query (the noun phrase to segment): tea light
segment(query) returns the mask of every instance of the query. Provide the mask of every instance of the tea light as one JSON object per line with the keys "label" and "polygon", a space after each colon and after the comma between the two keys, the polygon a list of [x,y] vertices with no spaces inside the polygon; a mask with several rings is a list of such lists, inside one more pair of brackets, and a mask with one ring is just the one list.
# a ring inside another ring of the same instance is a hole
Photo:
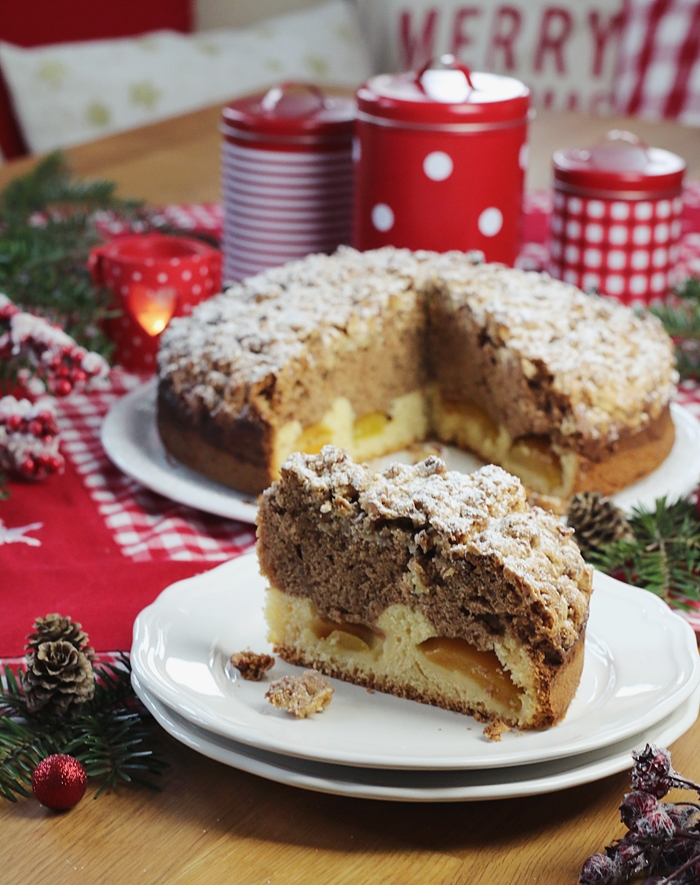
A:
{"label": "tea light", "polygon": [[190,313],[194,305],[221,290],[221,252],[198,240],[158,234],[120,236],[108,244],[96,247],[90,252],[89,267],[96,285],[104,286],[112,292],[113,304],[120,314],[104,321],[105,334],[116,344],[115,361],[128,370],[154,371],[160,335],[172,317]]}
{"label": "tea light", "polygon": [[686,165],[683,159],[668,151],[647,146],[631,133],[612,130],[602,142],[590,148],[557,151],[553,157],[554,181],[554,203],[551,224],[549,273],[586,290],[594,290],[627,303],[645,304],[665,296],[672,282],[672,273],[678,258],[681,231],[682,185]]}

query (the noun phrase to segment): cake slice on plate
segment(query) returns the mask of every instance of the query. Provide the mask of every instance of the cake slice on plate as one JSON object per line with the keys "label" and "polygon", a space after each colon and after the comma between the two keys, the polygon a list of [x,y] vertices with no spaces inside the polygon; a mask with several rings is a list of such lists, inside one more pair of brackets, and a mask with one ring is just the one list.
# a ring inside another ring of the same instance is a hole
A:
{"label": "cake slice on plate", "polygon": [[292,454],[282,467],[280,479],[263,494],[259,511],[258,554],[262,572],[269,582],[266,614],[274,650],[285,660],[370,688],[473,715],[478,719],[526,729],[550,727],[563,717],[576,691],[582,670],[592,574],[567,530],[554,515],[528,505],[521,481],[493,465],[470,475],[447,471],[442,460],[433,456],[415,466],[393,465],[379,474],[353,461],[345,452],[327,445],[318,455]]}

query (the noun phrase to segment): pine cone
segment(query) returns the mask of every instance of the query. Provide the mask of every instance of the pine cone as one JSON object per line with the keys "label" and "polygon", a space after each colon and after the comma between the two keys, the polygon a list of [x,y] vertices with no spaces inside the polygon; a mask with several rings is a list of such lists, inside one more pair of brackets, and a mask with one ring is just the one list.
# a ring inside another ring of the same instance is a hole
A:
{"label": "pine cone", "polygon": [[34,633],[30,633],[27,637],[28,642],[26,646],[27,651],[35,652],[40,644],[47,642],[55,642],[59,640],[64,640],[71,643],[77,650],[83,652],[92,663],[95,659],[95,653],[93,648],[88,645],[89,641],[88,635],[82,631],[81,624],[59,614],[49,614],[44,618],[37,618],[34,623]]}
{"label": "pine cone", "polygon": [[575,530],[573,536],[586,560],[593,550],[621,539],[632,539],[633,533],[625,515],[610,499],[595,492],[586,491],[575,495],[570,502],[567,512],[567,524]]}
{"label": "pine cone", "polygon": [[40,711],[49,715],[64,715],[69,709],[79,706],[92,698],[95,690],[95,679],[92,664],[88,656],[66,640],[60,639],[54,642],[43,642],[26,655],[27,671],[21,674],[21,681],[30,713]]}

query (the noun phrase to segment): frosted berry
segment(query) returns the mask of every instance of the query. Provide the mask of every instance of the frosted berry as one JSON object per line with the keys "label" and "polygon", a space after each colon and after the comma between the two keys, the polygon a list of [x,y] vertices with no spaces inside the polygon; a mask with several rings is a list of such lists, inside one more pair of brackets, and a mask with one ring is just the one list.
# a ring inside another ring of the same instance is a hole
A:
{"label": "frosted berry", "polygon": [[674,773],[671,765],[670,754],[666,750],[657,748],[648,743],[643,751],[633,753],[634,765],[632,772],[632,785],[634,790],[640,790],[662,799],[673,786],[672,777]]}
{"label": "frosted berry", "polygon": [[32,789],[39,802],[49,808],[56,810],[66,810],[75,806],[84,796],[87,785],[87,776],[85,770],[80,762],[72,756],[65,754],[56,754],[45,758],[39,764],[35,770],[32,779]]}
{"label": "frosted berry", "polygon": [[603,854],[594,854],[586,860],[579,877],[579,882],[583,885],[611,885],[615,882],[619,875],[620,871],[619,863],[615,860]]}

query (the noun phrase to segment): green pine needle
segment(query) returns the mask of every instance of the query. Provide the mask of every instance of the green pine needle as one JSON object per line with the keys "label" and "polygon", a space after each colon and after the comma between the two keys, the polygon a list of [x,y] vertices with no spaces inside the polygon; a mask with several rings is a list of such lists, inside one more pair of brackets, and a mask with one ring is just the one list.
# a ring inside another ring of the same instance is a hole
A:
{"label": "green pine needle", "polygon": [[700,279],[689,277],[675,289],[673,296],[660,306],[651,307],[649,311],[660,319],[669,335],[674,339],[676,346],[676,362],[681,379],[696,378],[700,377]]}
{"label": "green pine needle", "polygon": [[83,347],[108,355],[111,348],[99,325],[109,314],[110,296],[106,289],[94,286],[87,265],[90,249],[101,240],[95,222],[95,213],[100,210],[111,210],[130,220],[142,218],[144,211],[139,203],[116,199],[114,184],[102,181],[86,182],[73,178],[63,154],[57,151],[46,158],[28,174],[11,182],[0,195],[0,290],[22,308],[58,324]]}
{"label": "green pine needle", "polygon": [[589,560],[596,568],[608,573],[621,572],[628,583],[646,588],[674,606],[683,609],[693,608],[692,604],[700,599],[700,524],[694,503],[687,498],[668,504],[665,497],[656,500],[654,509],[650,511],[635,507],[629,520],[634,540],[621,540],[601,547],[591,553]]}
{"label": "green pine needle", "polygon": [[89,778],[103,779],[95,798],[106,789],[123,782],[158,789],[153,780],[168,766],[150,748],[151,738],[148,716],[139,703],[131,685],[131,672],[128,657],[122,654],[117,664],[104,662],[96,665],[96,688],[94,697],[73,714],[61,717],[32,714],[28,711],[25,697],[16,674],[8,665],[4,669],[5,690],[0,690],[0,794],[11,801],[30,795],[32,774],[40,761],[47,756],[56,753],[66,753],[76,758],[83,766]]}

